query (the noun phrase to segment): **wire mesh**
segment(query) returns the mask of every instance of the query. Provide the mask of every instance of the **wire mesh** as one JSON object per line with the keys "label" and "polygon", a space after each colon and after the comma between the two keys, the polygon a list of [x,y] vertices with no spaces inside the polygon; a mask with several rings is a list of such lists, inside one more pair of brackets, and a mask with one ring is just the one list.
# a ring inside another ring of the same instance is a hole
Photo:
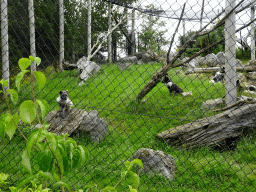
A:
{"label": "wire mesh", "polygon": [[[8,79],[10,88],[15,89],[15,79],[19,72],[18,59],[30,56],[34,41],[36,55],[43,60],[36,70],[44,73],[47,78],[45,89],[35,92],[35,97],[46,100],[50,107],[50,112],[46,119],[53,126],[48,130],[58,134],[67,133],[80,144],[89,150],[89,160],[81,167],[65,173],[63,180],[71,186],[71,191],[81,189],[87,185],[95,184],[101,189],[107,186],[116,186],[116,191],[129,191],[128,185],[137,186],[131,175],[119,184],[125,161],[136,157],[141,159],[144,165],[144,171],[137,168],[133,171],[140,175],[139,191],[252,191],[256,190],[255,175],[255,110],[255,93],[256,89],[255,78],[255,52],[254,1],[203,1],[129,0],[93,0],[89,11],[89,1],[68,0],[59,5],[63,1],[43,0],[26,1],[20,0],[2,0],[1,5],[1,73],[3,79]],[[22,153],[25,148],[26,142],[17,130],[11,141],[4,141],[3,137],[7,138],[0,124],[0,173],[9,174],[9,184],[15,186],[28,175],[21,163]],[[23,101],[34,98],[31,92],[31,77],[27,75],[21,86],[18,105],[8,104],[4,97],[0,98],[0,115],[10,112],[14,114],[20,112],[18,107]],[[67,114],[62,117],[59,108],[58,99],[60,91],[67,91],[74,106],[71,108],[72,118]],[[38,126],[38,121],[28,125],[20,121],[19,128],[27,138]],[[38,164],[32,164],[34,172],[38,171]],[[0,184],[0,189],[8,191],[8,187]],[[34,10],[34,23],[29,12]],[[36,28],[34,34],[30,34],[32,27]],[[61,6],[65,12],[59,12]],[[64,23],[64,30],[60,27]]]}

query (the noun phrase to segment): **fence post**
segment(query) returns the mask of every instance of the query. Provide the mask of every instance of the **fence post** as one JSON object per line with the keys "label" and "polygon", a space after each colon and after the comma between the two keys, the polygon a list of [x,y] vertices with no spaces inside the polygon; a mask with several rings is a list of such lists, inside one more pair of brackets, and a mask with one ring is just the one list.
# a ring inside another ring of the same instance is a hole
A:
{"label": "fence post", "polygon": [[[29,0],[28,3],[29,20],[30,39],[30,54],[35,57],[36,56],[36,52],[35,37],[35,26],[34,9],[34,5],[33,0]],[[31,69],[34,71],[36,71],[36,62],[33,62],[31,66]]]}
{"label": "fence post", "polygon": [[[255,25],[253,22],[251,25],[251,60],[255,60]],[[253,20],[255,15],[255,8],[253,4],[251,7],[251,20]]]}
{"label": "fence post", "polygon": [[[225,78],[226,98],[226,104],[227,106],[231,105],[235,103],[237,98],[236,85],[236,59],[235,34],[235,14],[234,12],[226,19],[225,24],[225,69],[226,73]],[[227,14],[235,5],[235,0],[226,0],[225,3],[225,10]]]}
{"label": "fence post", "polygon": [[59,57],[60,71],[63,71],[64,54],[64,7],[63,0],[59,0],[59,26],[60,24],[59,29],[59,40],[60,50]]}
{"label": "fence post", "polygon": [[9,52],[8,35],[8,21],[7,4],[7,0],[1,0],[1,37],[2,61],[2,77],[4,80],[8,80],[8,87],[4,86],[5,91],[6,90],[9,89],[9,75],[10,77],[9,70]]}
{"label": "fence post", "polygon": [[91,0],[88,0],[88,23],[87,34],[88,32],[87,37],[87,51],[89,57],[89,54],[93,54],[91,52],[91,12],[92,4]]}
{"label": "fence post", "polygon": [[133,55],[136,51],[135,48],[136,50],[135,43],[135,11],[133,8],[132,13],[132,22],[131,35],[132,49],[131,55],[132,53]]}
{"label": "fence post", "polygon": [[[111,63],[112,61],[112,45],[111,47],[112,41],[112,36],[111,32],[108,36],[108,44],[107,42],[108,46],[108,62]],[[108,31],[110,31],[112,27],[112,20],[111,15],[112,7],[112,3],[110,2],[108,2]]]}

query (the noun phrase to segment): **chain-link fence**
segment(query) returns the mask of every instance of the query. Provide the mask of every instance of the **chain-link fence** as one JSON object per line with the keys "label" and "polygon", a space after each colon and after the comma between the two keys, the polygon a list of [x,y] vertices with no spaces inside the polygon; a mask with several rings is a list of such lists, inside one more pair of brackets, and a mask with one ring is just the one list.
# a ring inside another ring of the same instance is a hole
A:
{"label": "chain-link fence", "polygon": [[[61,0],[57,1],[51,0],[1,0],[1,73],[4,80],[9,80],[9,84],[2,83],[3,91],[0,100],[0,191],[9,191],[9,186],[24,186],[35,189],[30,181],[56,191],[73,191],[88,187],[92,192],[110,185],[109,191],[133,191],[128,187],[142,191],[256,191],[256,152],[255,148],[256,142],[254,130],[256,120],[255,113],[256,74],[255,53],[254,0],[237,1],[233,0],[198,1],[108,0]],[[18,128],[8,129],[6,113],[12,115],[33,112],[22,111],[20,105],[26,100],[35,98],[39,109],[38,120],[29,123],[19,120]],[[41,125],[40,118],[46,111],[50,113],[43,119],[50,125],[47,131],[62,135],[68,133],[78,144],[87,148],[90,154],[86,162],[77,159],[85,154],[71,140],[67,145],[49,136],[42,140],[35,134]],[[22,81],[17,84],[17,79],[21,79],[19,60],[32,55],[41,58],[41,63],[38,67],[34,60],[31,70],[42,72],[47,78],[43,90],[44,78],[38,74],[34,75],[38,83],[23,68]],[[129,164],[124,162],[141,159],[145,169],[135,167],[129,172]],[[20,87],[18,100],[15,105],[10,102],[15,100],[11,90],[5,98],[3,92],[9,89],[16,89]],[[3,173],[9,175],[5,185]],[[38,138],[37,148],[31,148]],[[43,147],[45,143],[49,144],[49,150]],[[65,99],[67,89],[69,98]],[[75,167],[82,162],[83,166]],[[58,153],[53,152],[58,147]],[[44,108],[48,103],[49,109]]]}

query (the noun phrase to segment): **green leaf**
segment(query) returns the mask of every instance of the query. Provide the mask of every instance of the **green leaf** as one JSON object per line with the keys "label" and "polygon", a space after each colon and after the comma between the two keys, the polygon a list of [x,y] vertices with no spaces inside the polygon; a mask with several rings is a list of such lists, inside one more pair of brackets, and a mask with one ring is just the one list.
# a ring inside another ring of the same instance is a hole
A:
{"label": "green leaf", "polygon": [[34,59],[37,64],[37,66],[39,66],[41,62],[41,58],[37,57],[34,57]]}
{"label": "green leaf", "polygon": [[45,106],[45,102],[41,102],[43,101],[37,99],[36,102],[39,106],[41,111],[42,119],[44,119],[48,113],[48,106]]}
{"label": "green leaf", "polygon": [[5,86],[8,87],[9,86],[8,83],[8,78],[7,80],[5,80],[1,83]]}
{"label": "green leaf", "polygon": [[18,62],[18,64],[21,70],[26,70],[31,64],[31,63],[30,59],[26,58],[21,58]]}
{"label": "green leaf", "polygon": [[85,146],[79,145],[77,147],[80,151],[80,159],[78,167],[79,166],[83,166],[88,158],[89,157],[89,153],[87,149],[88,148],[83,147]]}
{"label": "green leaf", "polygon": [[13,89],[8,89],[7,91],[10,95],[10,97],[14,105],[16,105],[18,102],[18,93]]}
{"label": "green leaf", "polygon": [[81,154],[80,149],[79,151],[76,147],[73,151],[73,157],[72,155],[71,165],[72,169],[73,169],[79,166],[79,163],[81,155],[80,152]]}
{"label": "green leaf", "polygon": [[143,168],[143,164],[141,160],[139,159],[135,159],[131,161],[132,165],[135,164],[139,165],[142,169]]}
{"label": "green leaf", "polygon": [[29,56],[29,61],[30,59],[31,63],[35,60],[34,56]]}
{"label": "green leaf", "polygon": [[32,100],[27,100],[25,101],[21,104],[19,109],[20,117],[23,122],[27,124],[31,124],[31,123],[36,117],[36,110],[34,104]]}
{"label": "green leaf", "polygon": [[53,186],[54,188],[57,187],[63,186],[67,188],[69,191],[69,187],[70,188],[68,184],[62,181],[60,181],[56,182]]}
{"label": "green leaf", "polygon": [[122,168],[121,175],[121,179],[124,179],[126,176],[128,172],[127,170],[123,169]]}
{"label": "green leaf", "polygon": [[22,164],[25,169],[31,174],[32,174],[31,170],[30,159],[29,154],[28,156],[27,150],[24,150],[22,156]]}
{"label": "green leaf", "polygon": [[26,176],[24,179],[20,179],[22,180],[18,183],[17,187],[18,189],[23,187],[25,185],[31,182],[36,176],[34,175],[28,175],[30,176]]}
{"label": "green leaf", "polygon": [[55,151],[57,146],[56,137],[56,135],[54,133],[48,132],[46,135],[47,142],[52,145],[49,146],[51,146],[51,150]]}
{"label": "green leaf", "polygon": [[140,180],[139,176],[135,173],[131,171],[129,171],[129,174],[131,177],[133,185],[133,187],[137,189],[139,185],[140,181]]}
{"label": "green leaf", "polygon": [[69,161],[70,163],[68,156],[64,156],[63,159],[64,172],[68,173],[66,172],[68,172],[70,168],[70,164]]}
{"label": "green leaf", "polygon": [[36,71],[35,70],[34,75],[38,83],[39,91],[40,91],[44,88],[46,83],[46,77],[45,76],[42,72]]}
{"label": "green leaf", "polygon": [[104,188],[103,191],[106,192],[110,191],[111,192],[116,192],[117,191],[114,187],[108,186]]}
{"label": "green leaf", "polygon": [[54,180],[54,179],[53,175],[49,172],[40,172],[39,171],[38,176],[41,177],[45,180],[49,179],[50,180]]}
{"label": "green leaf", "polygon": [[125,167],[129,168],[131,164],[131,162],[130,161],[126,161],[125,163]]}
{"label": "green leaf", "polygon": [[37,142],[39,131],[38,130],[36,131],[31,134],[30,135],[28,138],[28,140],[26,142],[26,149],[29,156],[30,156],[30,152],[34,144]]}
{"label": "green leaf", "polygon": [[137,189],[133,189],[131,185],[129,185],[129,191],[132,192],[138,192]]}
{"label": "green leaf", "polygon": [[54,154],[55,154],[55,157],[57,161],[57,163],[61,171],[61,173],[65,173],[64,172],[63,157],[59,149],[60,148],[56,148],[56,150]]}
{"label": "green leaf", "polygon": [[47,172],[52,170],[53,164],[53,156],[50,150],[43,150],[45,151],[41,151],[37,154],[36,159],[39,166],[39,169],[43,171],[43,172]]}
{"label": "green leaf", "polygon": [[15,114],[9,122],[10,123],[6,124],[5,131],[8,136],[9,136],[10,140],[11,140],[14,134],[19,122],[19,118],[18,114]]}
{"label": "green leaf", "polygon": [[16,78],[15,83],[16,86],[18,91],[20,90],[20,85],[21,81],[26,73],[30,71],[28,70],[23,70],[20,72],[19,73]]}
{"label": "green leaf", "polygon": [[0,117],[0,136],[2,139],[3,141],[5,138],[5,129],[7,124],[9,124],[12,119],[12,115],[11,115],[7,113],[8,114],[2,114]]}

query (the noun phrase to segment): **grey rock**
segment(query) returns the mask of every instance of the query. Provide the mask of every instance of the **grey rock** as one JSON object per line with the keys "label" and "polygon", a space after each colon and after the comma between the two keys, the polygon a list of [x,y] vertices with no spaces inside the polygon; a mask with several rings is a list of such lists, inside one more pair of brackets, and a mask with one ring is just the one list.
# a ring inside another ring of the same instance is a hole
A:
{"label": "grey rock", "polygon": [[84,116],[82,121],[78,129],[79,130],[83,132],[88,133],[93,141],[96,142],[101,142],[107,136],[108,130],[108,125],[107,123],[103,118],[99,118],[98,113],[96,110],[93,110],[89,112]]}
{"label": "grey rock", "polygon": [[137,63],[138,65],[142,65],[143,63],[142,59],[138,60]]}
{"label": "grey rock", "polygon": [[145,168],[140,168],[139,172],[143,172],[150,176],[160,175],[165,177],[167,179],[173,179],[173,178],[175,174],[176,166],[174,158],[170,155],[163,152],[159,150],[156,151],[152,149],[146,148],[142,148],[138,150],[137,150],[134,155],[130,158],[131,160],[136,159],[140,159],[143,163],[143,167]]}
{"label": "grey rock", "polygon": [[58,111],[51,111],[45,118],[45,120],[50,126],[47,130],[56,134],[57,135],[65,134],[69,134],[70,136],[74,136],[79,134],[80,133],[87,135],[91,140],[95,142],[99,142],[103,140],[107,135],[108,130],[108,126],[106,122],[101,118],[98,117],[98,112],[94,110],[89,112],[84,111],[86,110],[72,108],[70,114],[64,118],[61,118]]}
{"label": "grey rock", "polygon": [[199,63],[196,59],[192,59],[187,65],[189,66],[187,67],[194,68],[199,67]]}
{"label": "grey rock", "polygon": [[88,62],[87,57],[83,56],[85,57],[80,58],[77,63],[77,67],[79,72],[81,72],[80,77],[84,82],[88,80],[91,76],[93,73],[97,72],[102,68],[99,65],[92,61],[89,61]]}
{"label": "grey rock", "polygon": [[237,72],[236,75],[236,79],[239,80],[240,84],[243,85],[247,80],[244,74],[242,73]]}
{"label": "grey rock", "polygon": [[214,67],[218,65],[219,63],[219,61],[216,55],[212,53],[205,56],[205,61],[202,63],[204,63],[208,66],[210,67]]}
{"label": "grey rock", "polygon": [[243,67],[242,61],[241,61],[238,59],[236,59],[236,67]]}
{"label": "grey rock", "polygon": [[128,56],[123,58],[119,61],[122,63],[131,63],[135,64],[138,60],[136,56]]}
{"label": "grey rock", "polygon": [[254,80],[256,80],[256,72],[248,72],[247,75],[248,78]]}
{"label": "grey rock", "polygon": [[225,104],[225,102],[223,98],[217,98],[219,99],[214,99],[208,100],[204,102],[203,103],[201,107],[203,109],[207,109],[207,110],[211,109],[215,109],[216,108],[221,107],[222,104]]}
{"label": "grey rock", "polygon": [[118,67],[120,70],[125,70],[131,68],[131,63],[120,63],[119,62]]}
{"label": "grey rock", "polygon": [[150,54],[145,52],[145,53],[142,54],[142,61],[145,63],[147,63],[151,61],[151,57]]}
{"label": "grey rock", "polygon": [[222,52],[220,52],[216,54],[217,58],[218,58],[219,62],[220,65],[224,65],[225,63],[225,54]]}

